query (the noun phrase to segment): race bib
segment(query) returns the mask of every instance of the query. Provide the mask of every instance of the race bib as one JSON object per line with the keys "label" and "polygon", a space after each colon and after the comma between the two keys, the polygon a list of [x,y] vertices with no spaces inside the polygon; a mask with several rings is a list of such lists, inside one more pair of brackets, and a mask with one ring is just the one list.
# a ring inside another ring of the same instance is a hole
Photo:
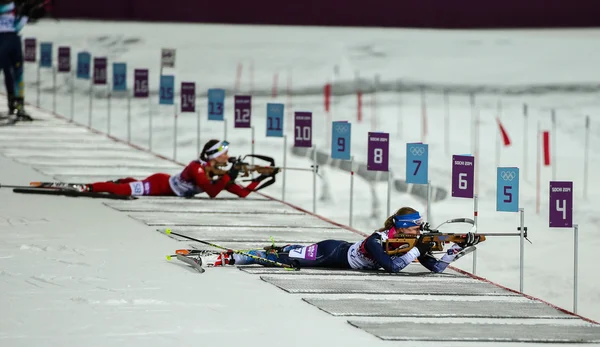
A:
{"label": "race bib", "polygon": [[140,181],[135,181],[137,182],[133,182],[129,183],[131,190],[131,195],[134,196],[139,196],[144,195],[144,183]]}
{"label": "race bib", "polygon": [[317,243],[312,245],[306,246],[299,248],[297,248],[290,250],[289,254],[289,258],[294,258],[310,260],[315,260],[317,256],[317,251],[318,247]]}

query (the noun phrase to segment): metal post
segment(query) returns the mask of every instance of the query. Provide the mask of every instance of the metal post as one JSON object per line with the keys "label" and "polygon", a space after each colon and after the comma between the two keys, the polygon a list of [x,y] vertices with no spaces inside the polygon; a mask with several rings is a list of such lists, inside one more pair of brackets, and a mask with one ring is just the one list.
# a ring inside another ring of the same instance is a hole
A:
{"label": "metal post", "polygon": [[283,134],[283,166],[284,170],[282,170],[282,201],[285,201],[286,181],[286,172],[285,168],[287,167],[287,135]]}
{"label": "metal post", "polygon": [[152,98],[148,97],[149,117],[149,127],[148,132],[149,132],[148,136],[149,142],[148,148],[149,146],[149,151],[152,151],[152,134],[153,130],[152,113],[152,106],[151,99]]}
{"label": "metal post", "polygon": [[37,107],[40,107],[40,96],[41,90],[40,92],[41,86],[41,68],[39,64],[38,63],[37,76],[37,103],[36,101]]}
{"label": "metal post", "polygon": [[52,70],[53,74],[53,91],[52,110],[55,115],[56,113],[56,98],[57,88],[56,83],[57,73],[55,68],[53,66]]}
{"label": "metal post", "polygon": [[173,148],[173,160],[176,161],[177,153],[177,146],[178,140],[177,142],[178,132],[178,126],[177,103],[174,103],[174,127],[173,132],[174,130],[173,139],[174,137]]}
{"label": "metal post", "polygon": [[223,140],[226,140],[227,138],[227,120],[225,117],[223,121],[224,131],[224,135]]}
{"label": "metal post", "polygon": [[527,179],[527,166],[528,158],[527,160],[528,140],[528,106],[527,104],[523,104],[523,113],[524,117],[523,136],[523,175],[525,178],[526,181]]}
{"label": "metal post", "polygon": [[313,213],[316,213],[316,183],[317,163],[317,152],[316,145],[313,145],[312,150],[313,150],[312,154],[313,164],[312,173],[313,171]]}
{"label": "metal post", "polygon": [[128,143],[131,143],[131,94],[128,90],[127,92],[127,137]]}
{"label": "metal post", "polygon": [[90,85],[89,102],[89,110],[88,123],[88,127],[92,128],[92,123],[93,105],[93,96],[94,88],[93,81],[90,81]]}
{"label": "metal post", "polygon": [[524,235],[525,231],[524,208],[519,208],[520,218],[520,273],[520,292],[523,293],[524,287],[524,242],[525,238]]}
{"label": "metal post", "polygon": [[200,108],[198,108],[197,113],[197,151],[196,155],[199,155],[201,151],[201,140],[200,136],[201,128],[201,119]]}
{"label": "metal post", "polygon": [[111,129],[111,94],[110,90],[108,90],[107,99],[107,134],[110,135]]}
{"label": "metal post", "polygon": [[573,313],[577,313],[578,291],[578,235],[578,224],[573,224],[574,230],[574,284],[573,291],[574,289],[573,300]]}
{"label": "metal post", "polygon": [[75,91],[74,85],[75,81],[75,73],[71,73],[71,109],[70,116],[71,114],[70,120],[73,121],[74,119],[74,115]]}
{"label": "metal post", "polygon": [[[474,221],[474,225],[477,229],[478,223],[478,195],[474,194],[473,200],[474,206],[474,217],[473,219]],[[476,248],[474,252],[473,250],[473,269],[472,274],[476,274],[477,252]]]}
{"label": "metal post", "polygon": [[352,227],[353,221],[353,201],[354,181],[354,156],[351,156],[350,167],[351,167],[350,184],[350,193],[349,214],[349,226]]}
{"label": "metal post", "polygon": [[[254,155],[255,153],[255,127],[253,126],[251,126],[251,154]],[[254,165],[254,157],[251,157],[251,165]]]}
{"label": "metal post", "polygon": [[431,203],[431,193],[432,189],[431,184],[431,180],[428,180],[427,189],[427,220],[430,224],[432,222]]}
{"label": "metal post", "polygon": [[391,214],[391,205],[392,185],[392,172],[388,169],[388,179],[387,202],[387,216],[390,216]]}
{"label": "metal post", "polygon": [[552,169],[552,180],[556,182],[556,171],[557,167],[556,156],[557,147],[556,143],[557,139],[556,124],[556,116],[555,109],[551,109],[552,127],[552,133],[551,137],[552,141],[552,147],[550,151],[551,151],[552,161],[551,165]]}
{"label": "metal post", "polygon": [[584,199],[587,199],[588,181],[588,171],[589,149],[589,137],[590,119],[589,114],[586,118],[585,142],[584,151],[584,174],[583,191]]}

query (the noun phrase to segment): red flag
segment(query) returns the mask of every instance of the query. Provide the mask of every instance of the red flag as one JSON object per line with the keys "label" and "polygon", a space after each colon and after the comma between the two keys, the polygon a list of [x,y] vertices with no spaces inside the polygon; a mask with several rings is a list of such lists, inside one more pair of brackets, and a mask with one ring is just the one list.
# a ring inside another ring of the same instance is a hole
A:
{"label": "red flag", "polygon": [[549,166],[550,164],[550,146],[549,131],[544,131],[543,133],[543,137],[544,157],[544,166]]}
{"label": "red flag", "polygon": [[497,116],[497,122],[499,126],[499,129],[501,133],[503,140],[504,147],[505,146],[510,146],[511,142],[507,132],[503,126],[499,118]]}
{"label": "red flag", "polygon": [[327,83],[324,88],[325,106],[325,111],[328,112],[329,112],[330,108],[331,88],[331,84]]}

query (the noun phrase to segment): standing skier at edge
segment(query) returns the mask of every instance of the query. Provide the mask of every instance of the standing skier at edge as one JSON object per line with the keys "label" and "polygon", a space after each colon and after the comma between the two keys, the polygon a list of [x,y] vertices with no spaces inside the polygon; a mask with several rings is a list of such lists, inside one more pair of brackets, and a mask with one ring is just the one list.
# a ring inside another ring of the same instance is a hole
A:
{"label": "standing skier at edge", "polygon": [[212,198],[216,197],[222,190],[226,190],[240,197],[244,198],[256,189],[262,181],[276,174],[278,170],[268,175],[261,175],[253,179],[249,185],[245,187],[234,183],[239,173],[239,168],[232,167],[228,172],[217,179],[212,179],[209,168],[219,164],[227,164],[229,158],[228,154],[229,142],[214,139],[206,142],[198,159],[190,162],[180,173],[172,176],[165,173],[156,173],[142,180],[129,177],[107,182],[100,182],[84,185],[81,190],[89,192],[105,192],[118,195],[133,196],[147,195],[152,196],[172,196],[191,197],[204,191]]}
{"label": "standing skier at edge", "polygon": [[[376,270],[381,268],[390,273],[397,273],[417,259],[424,267],[433,272],[438,273],[443,272],[454,259],[458,253],[467,247],[476,245],[479,241],[480,237],[472,233],[465,234],[465,241],[453,244],[440,259],[436,259],[430,252],[434,244],[423,242],[420,237],[415,246],[403,255],[388,255],[385,250],[385,242],[401,234],[408,235],[420,235],[424,225],[422,218],[418,211],[410,207],[402,207],[393,215],[387,218],[382,227],[363,240],[354,243],[338,240],[325,240],[308,246],[296,245],[288,245],[281,247],[268,246],[263,250],[252,250],[247,253],[266,259],[302,268],[368,269]],[[259,264],[267,266],[271,264],[242,255],[227,251],[219,254],[213,266]],[[402,245],[391,244],[391,250],[396,249]]]}

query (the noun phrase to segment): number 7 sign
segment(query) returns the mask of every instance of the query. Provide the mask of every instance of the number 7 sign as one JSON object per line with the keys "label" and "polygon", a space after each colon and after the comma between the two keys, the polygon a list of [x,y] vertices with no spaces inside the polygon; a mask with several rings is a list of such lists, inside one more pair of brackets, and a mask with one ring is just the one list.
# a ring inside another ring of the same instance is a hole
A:
{"label": "number 7 sign", "polygon": [[452,192],[450,196],[464,198],[474,198],[474,157],[470,156],[453,155],[452,160]]}
{"label": "number 7 sign", "polygon": [[569,228],[573,226],[572,220],[573,204],[573,182],[563,181],[550,181],[549,204],[549,227],[565,227]]}
{"label": "number 7 sign", "polygon": [[428,184],[428,145],[420,143],[407,143],[406,148],[406,183],[419,184]]}

